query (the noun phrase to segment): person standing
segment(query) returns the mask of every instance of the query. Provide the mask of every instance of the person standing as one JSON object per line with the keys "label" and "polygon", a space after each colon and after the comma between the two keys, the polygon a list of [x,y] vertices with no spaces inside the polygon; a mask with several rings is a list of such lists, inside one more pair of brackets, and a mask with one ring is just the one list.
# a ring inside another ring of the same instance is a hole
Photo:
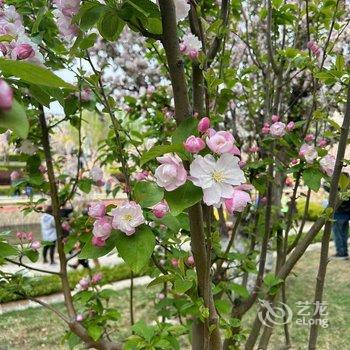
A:
{"label": "person standing", "polygon": [[52,215],[52,207],[48,206],[45,211],[45,212],[41,218],[41,227],[42,237],[44,241],[52,243],[50,244],[45,244],[43,248],[43,257],[44,263],[48,263],[47,256],[47,255],[49,251],[50,257],[50,261],[51,265],[52,265],[56,264],[54,258],[56,243],[57,239],[57,235],[54,217]]}

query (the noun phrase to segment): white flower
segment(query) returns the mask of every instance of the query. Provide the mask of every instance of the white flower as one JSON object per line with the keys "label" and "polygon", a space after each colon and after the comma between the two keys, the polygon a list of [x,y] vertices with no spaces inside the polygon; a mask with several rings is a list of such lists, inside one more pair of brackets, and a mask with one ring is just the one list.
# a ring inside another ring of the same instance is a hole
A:
{"label": "white flower", "polygon": [[186,18],[187,17],[191,7],[190,8],[190,4],[188,4],[187,0],[174,0],[175,9],[176,13],[176,18],[177,22],[178,22]]}
{"label": "white flower", "polygon": [[218,205],[222,198],[230,198],[233,194],[233,186],[240,185],[246,181],[243,172],[238,165],[239,159],[231,154],[226,153],[221,155],[217,162],[212,155],[201,156],[197,156],[190,166],[190,173],[192,182],[197,186],[202,188],[204,194],[203,201],[208,205]]}
{"label": "white flower", "polygon": [[119,230],[123,232],[127,235],[131,235],[135,233],[136,227],[144,223],[145,221],[143,214],[142,209],[140,205],[134,202],[129,202],[125,202],[119,207],[112,210],[111,213],[113,217],[112,223],[112,227]]}
{"label": "white flower", "polygon": [[329,154],[326,155],[320,160],[320,164],[321,170],[329,176],[332,176],[333,174],[336,160],[334,156]]}
{"label": "white flower", "polygon": [[299,154],[302,157],[304,157],[307,163],[313,163],[314,160],[318,157],[318,153],[316,149],[313,145],[303,144],[300,149]]}
{"label": "white flower", "polygon": [[20,152],[29,155],[33,155],[37,152],[37,148],[30,140],[26,139],[22,141],[21,145],[18,149]]}
{"label": "white flower", "polygon": [[98,182],[102,180],[103,178],[103,172],[101,168],[97,167],[93,167],[90,171],[90,175],[91,179],[95,182]]}
{"label": "white flower", "polygon": [[202,48],[202,44],[198,37],[191,33],[184,35],[181,47],[182,47],[182,51],[188,54],[191,52],[199,52]]}

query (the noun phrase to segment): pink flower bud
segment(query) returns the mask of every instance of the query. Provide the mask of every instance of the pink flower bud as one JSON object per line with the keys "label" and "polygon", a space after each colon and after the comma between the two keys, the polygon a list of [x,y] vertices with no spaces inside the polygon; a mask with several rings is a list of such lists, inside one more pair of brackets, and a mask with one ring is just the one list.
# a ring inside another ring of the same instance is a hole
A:
{"label": "pink flower bud", "polygon": [[84,320],[84,316],[82,314],[78,314],[76,317],[76,321],[78,322],[82,322]]}
{"label": "pink flower bud", "polygon": [[97,274],[93,275],[91,280],[92,284],[96,284],[98,283],[102,280],[102,276],[103,277],[101,273],[95,273]]}
{"label": "pink flower bud", "polygon": [[20,44],[13,49],[11,55],[14,59],[22,60],[33,57],[35,54],[35,52],[30,44],[24,43],[22,44]]}
{"label": "pink flower bud", "polygon": [[184,142],[184,146],[185,150],[191,153],[195,154],[199,152],[205,148],[205,142],[200,138],[193,135],[192,135],[187,138],[188,139]]}
{"label": "pink flower bud", "polygon": [[138,181],[146,180],[148,177],[149,173],[146,171],[141,171],[143,172],[139,172],[134,174],[134,178]]}
{"label": "pink flower bud", "polygon": [[238,164],[241,169],[245,167],[246,163],[245,161],[239,161]]}
{"label": "pink flower bud", "polygon": [[315,138],[316,137],[312,134],[307,134],[304,139],[306,142],[310,142],[314,140]]}
{"label": "pink flower bud", "polygon": [[33,242],[32,242],[30,246],[32,248],[30,249],[36,250],[36,251],[40,249],[41,245],[41,242],[39,241],[35,241]]}
{"label": "pink flower bud", "polygon": [[272,115],[271,119],[272,123],[275,123],[279,121],[280,119],[281,118],[277,115]]}
{"label": "pink flower bud", "polygon": [[186,52],[187,47],[186,46],[184,43],[180,43],[180,52],[182,53]]}
{"label": "pink flower bud", "polygon": [[3,55],[3,56],[7,56],[6,55],[8,51],[7,46],[5,44],[1,43],[0,44],[0,50]]}
{"label": "pink flower bud", "polygon": [[293,186],[293,182],[292,178],[288,177],[285,179],[285,185],[289,187],[292,187]]}
{"label": "pink flower bud", "polygon": [[322,139],[318,141],[318,146],[322,148],[326,146],[327,146],[328,142],[326,141],[328,140]]}
{"label": "pink flower bud", "polygon": [[30,231],[27,235],[27,240],[29,241],[33,241],[33,237],[34,239],[33,234],[32,231],[31,233]]}
{"label": "pink flower bud", "polygon": [[286,127],[286,128],[288,132],[292,131],[295,127],[295,123],[292,121],[288,123]]}
{"label": "pink flower bud", "polygon": [[69,223],[65,221],[66,222],[62,222],[61,226],[64,231],[70,231],[71,227]]}
{"label": "pink flower bud", "polygon": [[270,130],[270,129],[271,128],[267,127],[264,126],[261,131],[262,133],[266,135],[267,134],[269,134]]}
{"label": "pink flower bud", "polygon": [[205,117],[201,119],[198,124],[198,130],[199,132],[204,133],[209,129],[210,125],[210,119],[207,117]]}
{"label": "pink flower bud", "polygon": [[102,202],[97,202],[99,203],[94,203],[90,205],[88,212],[88,215],[91,217],[95,218],[99,218],[104,216],[106,212],[106,208],[104,203]]}
{"label": "pink flower bud", "polygon": [[298,163],[298,159],[292,159],[291,162],[292,165],[296,165]]}
{"label": "pink flower bud", "polygon": [[38,168],[38,169],[41,174],[45,174],[47,171],[46,167],[44,165],[40,165]]}
{"label": "pink flower bud", "polygon": [[155,89],[156,88],[152,85],[150,85],[146,88],[148,89],[146,90],[148,95],[152,95],[154,93]]}
{"label": "pink flower bud", "polygon": [[173,267],[177,268],[179,264],[178,259],[174,258],[172,260],[171,258],[171,263]]}
{"label": "pink flower bud", "polygon": [[104,240],[99,237],[94,236],[92,239],[92,243],[94,246],[101,247],[105,246],[106,244],[105,240]]}
{"label": "pink flower bud", "polygon": [[6,111],[11,109],[13,102],[13,92],[11,88],[6,82],[6,81],[0,79],[0,109]]}
{"label": "pink flower bud", "polygon": [[260,147],[256,146],[253,146],[249,148],[248,151],[250,153],[256,153],[260,151]]}
{"label": "pink flower bud", "polygon": [[27,234],[24,232],[17,232],[16,235],[17,238],[21,240],[25,240],[27,238]]}
{"label": "pink flower bud", "polygon": [[159,300],[163,300],[165,297],[166,296],[162,293],[158,293],[157,297],[158,297]]}
{"label": "pink flower bud", "polygon": [[90,284],[90,282],[91,282],[89,277],[86,277],[82,278],[79,282],[79,284],[82,290],[87,290],[89,288]]}
{"label": "pink flower bud", "polygon": [[17,171],[13,171],[12,173],[11,171],[10,177],[11,181],[15,181],[20,179],[21,177],[20,173]]}
{"label": "pink flower bud", "polygon": [[193,256],[192,255],[187,258],[187,263],[189,266],[193,266],[195,265],[195,261]]}
{"label": "pink flower bud", "polygon": [[166,202],[164,201],[157,203],[152,209],[152,213],[156,216],[155,217],[160,219],[161,218],[165,216],[169,211],[169,208]]}
{"label": "pink flower bud", "polygon": [[307,44],[307,48],[310,49],[315,45],[317,44],[313,41],[311,39]]}
{"label": "pink flower bud", "polygon": [[191,50],[188,54],[188,57],[192,60],[194,60],[198,58],[199,52],[195,50]]}

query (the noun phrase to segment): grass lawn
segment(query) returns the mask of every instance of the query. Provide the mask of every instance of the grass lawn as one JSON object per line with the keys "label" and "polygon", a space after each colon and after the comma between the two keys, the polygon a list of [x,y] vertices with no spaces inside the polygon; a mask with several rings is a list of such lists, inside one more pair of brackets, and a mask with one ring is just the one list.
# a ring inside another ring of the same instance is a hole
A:
{"label": "grass lawn", "polygon": [[[64,325],[53,314],[41,308],[36,309],[28,309],[24,311],[5,314],[0,317],[0,348],[6,350],[25,350],[29,349],[66,350],[67,346],[61,343],[61,339],[64,332]],[[350,281],[349,277],[350,261],[333,261],[328,264],[327,280],[324,299],[328,304],[328,317],[329,325],[327,329],[320,328],[318,350],[349,349],[350,337],[348,330],[350,323]],[[298,310],[296,301],[313,302],[313,291],[319,256],[318,252],[308,252],[294,270],[294,275],[288,279],[288,304],[294,312],[294,316],[290,326],[293,349],[298,350],[307,349],[308,327],[297,325],[295,321]],[[137,320],[151,321],[155,319],[154,305],[157,287],[151,289],[137,288],[135,294],[136,308],[135,312]],[[127,328],[129,324],[128,309],[128,290],[118,292],[118,296],[113,302],[125,317],[119,322],[115,333],[121,340],[128,335]],[[278,350],[283,343],[283,327],[278,325],[272,338],[269,349]],[[253,315],[248,315],[244,325],[248,328]],[[183,345],[182,350],[187,350],[188,346]]]}

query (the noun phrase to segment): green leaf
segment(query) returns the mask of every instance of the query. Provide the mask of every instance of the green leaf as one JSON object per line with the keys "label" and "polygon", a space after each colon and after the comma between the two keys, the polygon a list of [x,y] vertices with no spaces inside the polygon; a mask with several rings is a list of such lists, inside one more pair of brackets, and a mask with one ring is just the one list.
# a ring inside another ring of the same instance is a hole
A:
{"label": "green leaf", "polygon": [[312,190],[316,192],[320,189],[321,181],[323,174],[319,169],[315,168],[307,168],[303,173],[303,178],[305,185],[309,187]]}
{"label": "green leaf", "polygon": [[189,290],[192,286],[193,285],[193,281],[192,280],[188,280],[180,278],[179,278],[175,280],[174,287],[175,292],[180,293],[184,293]]}
{"label": "green leaf", "polygon": [[0,128],[5,129],[9,129],[13,131],[17,136],[26,139],[29,131],[29,123],[24,109],[22,105],[15,100],[13,100],[12,108],[8,111],[4,112],[0,112]]}
{"label": "green leaf", "polygon": [[185,119],[177,128],[174,132],[172,138],[172,143],[175,144],[181,144],[190,136],[197,133],[198,120],[192,117]]}
{"label": "green leaf", "polygon": [[84,3],[81,7],[78,16],[80,17],[80,21],[79,25],[82,30],[85,31],[89,29],[95,25],[100,18],[103,12],[106,8],[106,7],[101,4],[97,3]]}
{"label": "green leaf", "polygon": [[161,156],[167,153],[175,153],[180,154],[184,156],[186,156],[186,154],[184,148],[182,144],[173,144],[169,145],[158,145],[151,148],[150,150],[143,154],[140,160],[140,166],[142,166],[151,160],[155,159],[156,157]]}
{"label": "green leaf", "polygon": [[96,324],[90,324],[87,328],[88,333],[91,338],[96,341],[101,337],[104,331],[104,329],[103,327]]}
{"label": "green leaf", "polygon": [[142,337],[148,341],[149,341],[153,338],[154,334],[154,328],[150,326],[146,325],[146,324],[143,320],[136,323],[132,326],[132,331],[133,329],[134,333]]}
{"label": "green leaf", "polygon": [[56,75],[49,70],[41,66],[31,63],[24,61],[20,61],[8,60],[1,58],[0,61],[0,69],[4,75],[18,77],[22,81],[32,84],[57,88],[63,88],[72,90],[76,90],[76,87],[66,82]]}
{"label": "green leaf", "polygon": [[32,96],[33,97],[41,104],[47,107],[49,107],[50,103],[50,96],[44,89],[37,85],[31,85],[29,89]]}
{"label": "green leaf", "polygon": [[18,253],[18,251],[13,247],[9,244],[5,242],[1,242],[0,240],[0,257],[3,258],[11,256],[16,256]]}
{"label": "green leaf", "polygon": [[91,190],[92,184],[92,180],[86,178],[82,178],[84,179],[79,180],[78,185],[79,189],[85,193],[89,193]]}
{"label": "green leaf", "polygon": [[155,246],[155,237],[153,233],[149,227],[144,225],[138,227],[133,235],[128,236],[124,233],[119,231],[117,232],[116,245],[118,252],[121,257],[132,270],[136,273],[140,272],[141,269],[147,265],[152,254]]}
{"label": "green leaf", "polygon": [[39,252],[35,250],[31,249],[25,249],[23,252],[24,255],[32,262],[37,262],[39,257]]}
{"label": "green leaf", "polygon": [[150,207],[158,203],[163,199],[164,195],[164,194],[163,190],[154,183],[152,182],[140,181],[142,182],[137,182],[135,186],[134,187],[134,197],[135,201],[139,203],[142,207]]}
{"label": "green leaf", "polygon": [[215,304],[216,308],[220,314],[226,314],[230,312],[231,310],[231,303],[227,300],[221,299],[219,299],[215,301]]}
{"label": "green leaf", "polygon": [[90,235],[85,244],[79,256],[80,259],[93,259],[98,258],[104,256],[110,252],[115,248],[116,238],[117,234],[113,231],[110,237],[106,242],[106,245],[102,247],[97,247],[92,244],[92,234]]}
{"label": "green leaf", "polygon": [[173,281],[175,277],[176,276],[172,275],[166,274],[168,275],[163,275],[159,276],[149,283],[147,287],[151,287],[159,284],[163,284],[165,282]]}
{"label": "green leaf", "polygon": [[230,289],[241,297],[245,299],[249,297],[249,293],[246,287],[243,286],[239,284],[235,283],[231,283],[229,286],[229,290]]}
{"label": "green leaf", "polygon": [[105,13],[100,19],[98,23],[98,29],[103,38],[109,41],[116,41],[117,39],[120,35],[124,27],[125,23],[118,15],[119,14],[115,11],[111,10],[110,11],[106,11]]}
{"label": "green leaf", "polygon": [[201,188],[194,185],[191,181],[187,181],[184,185],[180,187],[173,191],[165,192],[165,198],[169,206],[171,213],[175,216],[179,215],[182,211],[192,206],[197,203],[201,200],[203,195]]}

